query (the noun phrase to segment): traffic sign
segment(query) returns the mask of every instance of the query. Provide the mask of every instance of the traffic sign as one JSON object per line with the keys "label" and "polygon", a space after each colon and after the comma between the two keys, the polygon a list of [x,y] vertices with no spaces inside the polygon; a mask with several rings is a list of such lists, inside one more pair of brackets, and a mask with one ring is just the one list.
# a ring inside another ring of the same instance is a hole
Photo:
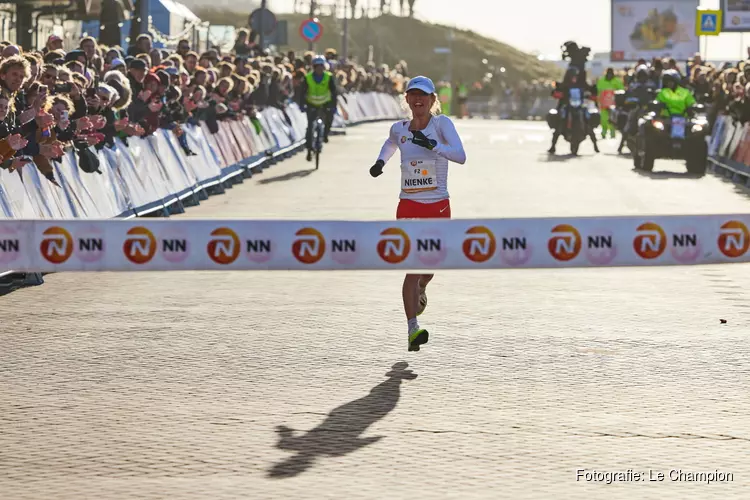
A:
{"label": "traffic sign", "polygon": [[261,20],[262,18],[263,35],[270,35],[275,30],[277,23],[277,19],[274,13],[267,9],[258,8],[252,12],[249,17],[249,25],[254,31],[259,32],[261,25]]}
{"label": "traffic sign", "polygon": [[721,33],[722,11],[720,10],[698,10],[696,18],[696,36],[717,36]]}
{"label": "traffic sign", "polygon": [[307,41],[311,43],[318,41],[321,37],[323,33],[323,26],[318,22],[317,18],[313,19],[308,19],[302,22],[299,29],[299,33],[302,38]]}

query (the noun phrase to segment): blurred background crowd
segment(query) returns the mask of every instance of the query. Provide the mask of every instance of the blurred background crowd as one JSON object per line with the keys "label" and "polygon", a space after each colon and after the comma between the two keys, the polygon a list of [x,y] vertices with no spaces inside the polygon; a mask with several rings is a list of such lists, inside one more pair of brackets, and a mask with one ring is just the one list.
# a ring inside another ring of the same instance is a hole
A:
{"label": "blurred background crowd", "polygon": [[[2,167],[13,171],[33,162],[47,179],[56,183],[50,161],[60,158],[66,148],[75,148],[82,169],[96,170],[96,157],[89,148],[115,147],[114,138],[119,137],[127,144],[127,137],[151,135],[159,128],[173,130],[186,154],[192,155],[181,128],[182,124],[204,122],[214,134],[218,129],[217,121],[249,117],[257,129],[261,126],[255,115],[258,110],[271,106],[284,110],[291,102],[299,102],[301,86],[316,54],[312,51],[279,53],[259,50],[247,30],[240,30],[231,51],[223,54],[218,47],[199,53],[194,51],[188,39],[179,40],[175,51],[154,48],[151,35],[141,34],[128,48],[101,45],[94,37],[84,37],[77,48],[65,52],[60,37],[51,34],[42,50],[28,50],[6,41],[0,44],[0,150]],[[408,80],[407,65],[402,61],[394,66],[369,64],[361,65],[339,58],[336,49],[327,49],[324,54],[342,100],[350,92],[376,91],[396,94],[401,92]]]}

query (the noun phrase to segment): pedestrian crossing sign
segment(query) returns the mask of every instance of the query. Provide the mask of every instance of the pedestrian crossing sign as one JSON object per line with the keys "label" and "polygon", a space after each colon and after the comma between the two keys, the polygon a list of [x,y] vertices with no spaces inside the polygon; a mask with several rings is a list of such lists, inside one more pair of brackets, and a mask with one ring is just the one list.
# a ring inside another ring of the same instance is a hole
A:
{"label": "pedestrian crossing sign", "polygon": [[721,32],[722,10],[697,10],[696,27],[696,36],[718,36]]}

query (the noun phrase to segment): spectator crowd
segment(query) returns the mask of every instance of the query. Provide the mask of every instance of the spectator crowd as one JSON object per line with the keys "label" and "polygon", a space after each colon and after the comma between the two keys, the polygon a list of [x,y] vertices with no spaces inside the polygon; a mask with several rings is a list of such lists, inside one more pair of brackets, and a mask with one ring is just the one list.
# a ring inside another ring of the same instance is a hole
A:
{"label": "spectator crowd", "polygon": [[[127,146],[128,138],[149,136],[159,129],[169,129],[176,135],[186,155],[192,155],[182,128],[186,124],[205,123],[212,134],[218,132],[218,121],[248,118],[260,133],[261,124],[256,115],[259,110],[272,106],[284,111],[288,105],[301,99],[299,90],[315,54],[311,52],[275,54],[260,50],[247,30],[240,30],[232,50],[223,54],[217,47],[200,54],[192,50],[189,40],[180,40],[173,52],[153,47],[152,36],[143,33],[127,48],[102,46],[92,37],[84,37],[76,50],[64,51],[62,38],[51,35],[42,50],[26,50],[9,42],[0,42],[0,167],[14,172],[32,163],[49,181],[57,184],[51,162],[60,160],[65,151],[72,148],[78,156],[78,165],[86,172],[98,171],[98,159],[91,149],[114,148],[116,136]],[[324,53],[342,99],[350,92],[376,91],[394,94],[402,92],[408,80],[406,63],[402,61],[393,68],[371,64],[363,66],[339,58],[335,50],[329,49]]]}

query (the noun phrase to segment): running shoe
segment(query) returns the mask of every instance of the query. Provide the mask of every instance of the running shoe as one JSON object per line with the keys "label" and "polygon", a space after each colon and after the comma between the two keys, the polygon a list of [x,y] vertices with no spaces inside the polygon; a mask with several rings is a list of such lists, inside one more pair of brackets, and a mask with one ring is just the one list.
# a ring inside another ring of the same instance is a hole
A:
{"label": "running shoe", "polygon": [[409,334],[408,341],[409,339],[408,347],[408,351],[420,351],[420,345],[428,342],[429,335],[427,330],[419,328],[413,331]]}
{"label": "running shoe", "polygon": [[419,316],[423,313],[426,308],[427,305],[426,288],[420,288],[419,307],[417,312],[416,315]]}

